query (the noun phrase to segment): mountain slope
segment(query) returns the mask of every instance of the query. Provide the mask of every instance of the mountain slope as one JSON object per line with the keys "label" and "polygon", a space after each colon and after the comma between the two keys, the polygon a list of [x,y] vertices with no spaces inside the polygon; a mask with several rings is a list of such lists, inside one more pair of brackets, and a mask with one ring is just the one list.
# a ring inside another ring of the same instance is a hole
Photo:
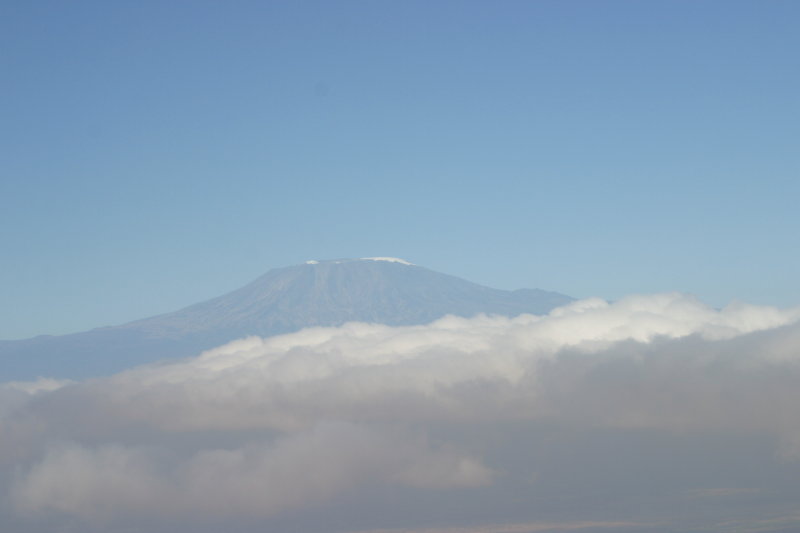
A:
{"label": "mountain slope", "polygon": [[266,336],[289,332],[312,326],[335,326],[350,321],[376,322],[392,325],[423,324],[449,314],[469,317],[479,313],[513,315],[524,313],[541,314],[572,301],[570,297],[557,293],[534,289],[507,291],[493,289],[392,258],[367,258],[324,261],[310,261],[305,264],[271,270],[248,285],[225,295],[174,312],[121,325],[61,336],[42,336],[25,340],[0,342],[0,367],[3,379],[29,379],[38,375],[55,375],[59,377],[80,377],[104,374],[162,358],[187,356],[246,335]]}

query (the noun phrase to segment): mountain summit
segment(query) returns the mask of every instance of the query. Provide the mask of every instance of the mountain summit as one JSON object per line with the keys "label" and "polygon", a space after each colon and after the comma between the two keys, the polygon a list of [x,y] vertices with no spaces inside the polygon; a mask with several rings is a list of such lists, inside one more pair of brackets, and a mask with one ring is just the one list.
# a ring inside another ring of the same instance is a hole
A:
{"label": "mountain summit", "polygon": [[372,257],[358,259],[312,260],[300,265],[274,269],[245,286],[228,294],[169,313],[121,325],[61,336],[44,336],[18,341],[0,341],[0,367],[7,369],[11,379],[29,379],[38,375],[55,375],[59,377],[79,377],[109,373],[134,365],[165,358],[191,355],[237,338],[249,335],[271,336],[314,326],[337,326],[350,321],[374,322],[392,325],[424,324],[448,314],[468,317],[481,313],[512,316],[524,313],[543,314],[574,299],[562,294],[536,289],[507,291],[490,288],[421,267],[401,259],[389,257]]}

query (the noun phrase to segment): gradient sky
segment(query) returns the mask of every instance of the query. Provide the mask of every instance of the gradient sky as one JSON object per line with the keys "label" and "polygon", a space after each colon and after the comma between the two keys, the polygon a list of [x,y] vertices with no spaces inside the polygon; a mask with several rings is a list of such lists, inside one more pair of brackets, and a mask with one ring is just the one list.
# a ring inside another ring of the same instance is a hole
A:
{"label": "gradient sky", "polygon": [[541,287],[580,297],[618,298],[632,292],[687,291],[718,307],[736,299],[781,306],[800,304],[798,226],[800,151],[800,3],[792,1],[461,1],[198,2],[0,2],[1,155],[0,160],[0,339],[76,331],[169,311],[235,289],[269,269],[313,259],[390,255],[498,288]]}

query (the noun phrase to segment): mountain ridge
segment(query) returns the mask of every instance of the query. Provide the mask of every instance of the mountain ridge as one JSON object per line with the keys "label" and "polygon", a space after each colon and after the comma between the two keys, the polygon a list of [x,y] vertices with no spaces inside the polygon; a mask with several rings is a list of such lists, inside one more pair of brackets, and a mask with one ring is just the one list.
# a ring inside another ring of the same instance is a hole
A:
{"label": "mountain ridge", "polygon": [[7,341],[0,341],[0,365],[10,368],[11,379],[27,379],[56,372],[58,377],[81,377],[118,371],[130,366],[160,359],[189,356],[237,338],[250,335],[269,336],[315,326],[337,326],[350,321],[373,322],[396,326],[428,323],[447,314],[469,317],[481,313],[513,316],[524,313],[543,314],[574,299],[569,296],[539,289],[519,289],[512,291],[491,288],[419,266],[398,258],[376,257],[355,259],[313,260],[302,264],[272,269],[239,289],[174,311],[114,326],[107,326],[73,334]]}

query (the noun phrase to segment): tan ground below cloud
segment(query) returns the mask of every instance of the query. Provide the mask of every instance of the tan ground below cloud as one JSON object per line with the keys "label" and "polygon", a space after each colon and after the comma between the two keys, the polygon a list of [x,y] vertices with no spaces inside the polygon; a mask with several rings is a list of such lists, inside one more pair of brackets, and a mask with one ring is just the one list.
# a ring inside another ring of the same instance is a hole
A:
{"label": "tan ground below cloud", "polygon": [[577,522],[535,522],[453,527],[441,527],[414,529],[403,528],[395,529],[380,529],[360,531],[353,533],[534,533],[552,531],[572,531],[589,528],[616,528],[651,527],[657,524],[630,522],[613,522],[579,521]]}

